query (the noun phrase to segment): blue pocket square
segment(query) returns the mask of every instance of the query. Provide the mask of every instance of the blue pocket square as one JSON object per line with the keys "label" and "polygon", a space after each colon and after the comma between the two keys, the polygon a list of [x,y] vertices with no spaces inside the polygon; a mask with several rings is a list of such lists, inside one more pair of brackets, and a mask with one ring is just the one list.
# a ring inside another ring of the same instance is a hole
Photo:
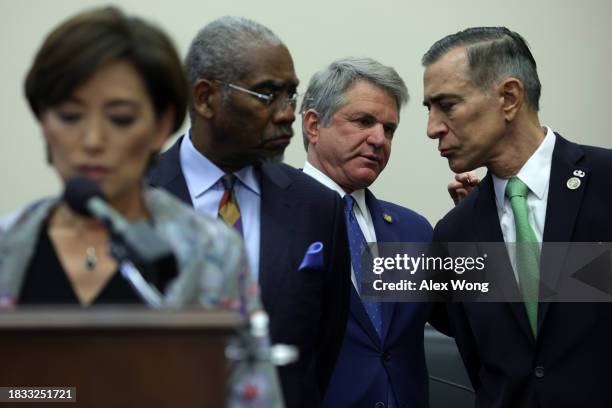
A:
{"label": "blue pocket square", "polygon": [[312,269],[322,269],[324,264],[323,253],[323,244],[318,241],[311,244],[308,248],[300,265],[298,270],[302,270],[307,268]]}

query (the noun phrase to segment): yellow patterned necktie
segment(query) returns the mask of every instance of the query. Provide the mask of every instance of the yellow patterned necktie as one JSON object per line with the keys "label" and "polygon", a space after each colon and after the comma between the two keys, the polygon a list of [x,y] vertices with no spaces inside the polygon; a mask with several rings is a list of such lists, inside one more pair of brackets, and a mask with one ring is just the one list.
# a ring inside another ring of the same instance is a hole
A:
{"label": "yellow patterned necktie", "polygon": [[236,177],[232,174],[226,174],[220,179],[225,189],[219,205],[218,213],[219,217],[225,221],[226,223],[234,228],[243,236],[243,231],[240,210],[238,205],[234,188]]}

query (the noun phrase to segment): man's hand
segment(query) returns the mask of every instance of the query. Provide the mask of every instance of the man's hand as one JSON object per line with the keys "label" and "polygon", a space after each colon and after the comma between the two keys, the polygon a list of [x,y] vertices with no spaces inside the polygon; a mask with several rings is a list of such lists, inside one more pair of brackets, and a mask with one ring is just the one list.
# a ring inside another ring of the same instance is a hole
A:
{"label": "man's hand", "polygon": [[456,205],[470,193],[473,189],[480,181],[477,175],[473,170],[469,172],[461,173],[455,175],[455,179],[450,182],[447,187],[449,193],[455,204]]}

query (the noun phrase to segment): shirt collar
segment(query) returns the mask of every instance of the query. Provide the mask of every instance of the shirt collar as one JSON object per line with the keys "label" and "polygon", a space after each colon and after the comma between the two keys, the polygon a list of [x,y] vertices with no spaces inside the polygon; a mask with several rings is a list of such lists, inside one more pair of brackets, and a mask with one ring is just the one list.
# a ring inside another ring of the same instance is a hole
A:
{"label": "shirt collar", "polygon": [[261,193],[258,178],[254,166],[247,166],[234,173],[235,175],[241,182],[244,185],[250,190],[259,196],[261,196]]}
{"label": "shirt collar", "polygon": [[[527,185],[530,191],[540,200],[545,198],[544,196],[548,188],[549,181],[549,177],[542,177],[542,174],[550,174],[552,159],[556,136],[550,127],[546,127],[547,131],[545,138],[537,149],[523,166],[516,176]],[[492,174],[496,198],[496,202],[499,208],[504,208],[505,190],[508,180],[500,178]]]}
{"label": "shirt collar", "polygon": [[[189,191],[193,198],[198,198],[216,185],[225,173],[195,148],[190,137],[190,129],[184,135],[180,148],[180,153],[181,165]],[[258,179],[255,170],[253,166],[247,166],[234,173],[241,183],[258,195],[260,195],[260,189]]]}
{"label": "shirt collar", "polygon": [[[343,198],[347,194],[335,181],[315,167],[307,161],[304,165],[303,172],[308,175],[312,177],[327,187],[335,191]],[[350,195],[354,198],[357,205],[362,213],[364,213],[366,209],[365,189],[362,189],[353,191]]]}

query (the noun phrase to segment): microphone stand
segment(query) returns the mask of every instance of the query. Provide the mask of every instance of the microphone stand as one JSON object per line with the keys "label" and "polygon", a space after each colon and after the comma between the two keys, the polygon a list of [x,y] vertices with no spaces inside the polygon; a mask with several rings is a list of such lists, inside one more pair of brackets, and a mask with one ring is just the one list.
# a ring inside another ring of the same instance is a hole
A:
{"label": "microphone stand", "polygon": [[297,361],[299,353],[297,347],[285,344],[278,344],[270,345],[268,324],[270,320],[264,311],[257,311],[250,316],[248,328],[240,332],[228,345],[225,352],[226,357],[232,364],[228,401],[228,408],[284,408],[284,403],[280,383],[275,366],[283,366]]}
{"label": "microphone stand", "polygon": [[[156,309],[164,307],[163,295],[158,289],[144,278],[141,270],[157,273],[165,267],[175,267],[173,255],[163,248],[157,251],[144,251],[142,244],[153,243],[152,247],[156,247],[157,240],[151,238],[155,232],[146,224],[142,222],[131,224],[124,222],[120,223],[104,217],[103,222],[110,233],[110,254],[119,263],[119,270],[123,278],[127,280],[130,285],[147,306]],[[134,245],[138,242],[142,245]],[[140,270],[136,265],[140,266]]]}
{"label": "microphone stand", "polygon": [[145,280],[140,272],[131,261],[121,261],[119,267],[121,274],[131,285],[145,303],[152,308],[158,309],[163,306],[163,299],[162,295],[155,287],[151,285]]}

